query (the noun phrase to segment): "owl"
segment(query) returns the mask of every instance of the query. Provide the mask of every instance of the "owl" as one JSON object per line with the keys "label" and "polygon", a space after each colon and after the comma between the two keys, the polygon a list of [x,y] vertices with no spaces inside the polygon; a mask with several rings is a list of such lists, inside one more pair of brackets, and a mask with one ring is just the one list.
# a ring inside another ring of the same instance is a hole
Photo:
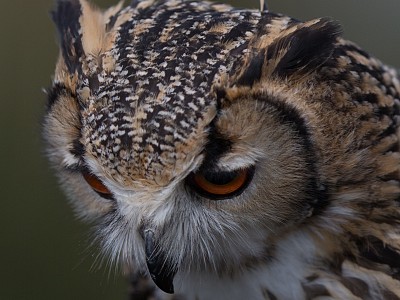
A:
{"label": "owl", "polygon": [[48,102],[43,129],[49,159],[77,215],[93,224],[95,240],[113,265],[120,265],[132,278],[132,299],[253,299],[400,299],[400,76],[392,69],[342,37],[340,24],[325,17],[304,22],[266,10],[243,10],[205,1],[155,0],[134,1],[125,7],[120,4],[103,11],[84,0],[59,0],[52,14],[59,33],[60,52],[52,85],[48,92]]}

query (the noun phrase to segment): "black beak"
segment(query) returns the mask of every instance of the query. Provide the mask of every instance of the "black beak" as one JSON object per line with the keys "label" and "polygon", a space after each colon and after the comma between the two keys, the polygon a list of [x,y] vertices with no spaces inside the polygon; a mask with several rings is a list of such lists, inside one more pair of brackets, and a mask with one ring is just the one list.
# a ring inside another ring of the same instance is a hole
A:
{"label": "black beak", "polygon": [[162,252],[158,250],[158,245],[155,240],[154,233],[152,230],[145,230],[144,235],[145,245],[146,261],[148,269],[152,279],[157,286],[163,291],[170,294],[174,294],[173,280],[175,273],[168,268],[168,264]]}

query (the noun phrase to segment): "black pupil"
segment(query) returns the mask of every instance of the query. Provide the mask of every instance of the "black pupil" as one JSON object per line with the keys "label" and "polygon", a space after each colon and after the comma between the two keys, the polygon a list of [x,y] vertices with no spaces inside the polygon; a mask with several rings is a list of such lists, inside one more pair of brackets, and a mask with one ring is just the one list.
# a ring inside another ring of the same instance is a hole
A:
{"label": "black pupil", "polygon": [[231,182],[238,176],[239,172],[238,171],[235,171],[231,172],[207,172],[203,173],[204,178],[209,182],[216,185],[223,185],[227,184]]}

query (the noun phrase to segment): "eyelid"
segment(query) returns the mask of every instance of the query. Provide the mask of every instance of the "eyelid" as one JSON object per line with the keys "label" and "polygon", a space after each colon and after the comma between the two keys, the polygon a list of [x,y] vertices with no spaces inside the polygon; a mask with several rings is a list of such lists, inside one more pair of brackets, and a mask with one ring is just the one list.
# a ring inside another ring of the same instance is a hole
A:
{"label": "eyelid", "polygon": [[225,195],[233,193],[241,187],[246,179],[247,175],[247,171],[244,169],[240,170],[238,170],[237,174],[233,179],[233,180],[227,183],[223,184],[217,184],[207,180],[205,176],[201,174],[197,176],[194,177],[194,181],[199,185],[203,186],[207,186],[207,190],[211,193],[217,195]]}
{"label": "eyelid", "polygon": [[201,169],[199,171],[191,173],[188,177],[186,181],[187,185],[191,188],[201,196],[207,198],[211,200],[221,200],[230,198],[238,196],[245,190],[253,179],[254,172],[255,166],[251,166],[249,167],[229,172],[220,172],[221,176],[225,176],[230,173],[233,175],[232,180],[226,183],[213,182],[207,179],[205,174],[215,174],[218,176],[219,171],[212,172]]}
{"label": "eyelid", "polygon": [[87,183],[93,190],[94,191],[102,197],[106,199],[112,200],[114,199],[114,195],[113,194],[103,182],[103,181],[94,174],[86,169],[80,172]]}

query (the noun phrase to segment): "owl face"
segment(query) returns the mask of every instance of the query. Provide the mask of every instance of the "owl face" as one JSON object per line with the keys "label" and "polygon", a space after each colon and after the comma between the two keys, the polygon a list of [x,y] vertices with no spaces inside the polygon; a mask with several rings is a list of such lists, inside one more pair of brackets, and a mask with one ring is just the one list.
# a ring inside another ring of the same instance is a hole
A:
{"label": "owl face", "polygon": [[[143,1],[124,8],[117,6],[103,12],[84,1],[59,1],[53,17],[59,31],[61,49],[45,119],[44,131],[48,146],[48,155],[78,215],[95,222],[97,238],[112,260],[120,262],[133,270],[151,274],[154,281],[164,291],[173,292],[173,277],[192,272],[203,272],[225,276],[244,272],[256,264],[268,264],[280,240],[295,230],[312,224],[316,214],[327,206],[327,187],[334,186],[326,174],[331,170],[350,163],[354,168],[369,159],[368,152],[348,153],[349,144],[356,140],[349,133],[359,132],[356,124],[339,119],[337,111],[331,110],[335,70],[351,75],[349,64],[339,52],[341,41],[337,24],[324,18],[304,23],[268,12],[234,10],[227,6],[200,2],[160,1]],[[324,134],[332,137],[326,144],[315,141]],[[337,215],[346,215],[351,208],[335,209]],[[322,152],[329,143],[337,150]],[[329,125],[340,121],[337,132]],[[339,170],[331,177],[340,178]]]}

